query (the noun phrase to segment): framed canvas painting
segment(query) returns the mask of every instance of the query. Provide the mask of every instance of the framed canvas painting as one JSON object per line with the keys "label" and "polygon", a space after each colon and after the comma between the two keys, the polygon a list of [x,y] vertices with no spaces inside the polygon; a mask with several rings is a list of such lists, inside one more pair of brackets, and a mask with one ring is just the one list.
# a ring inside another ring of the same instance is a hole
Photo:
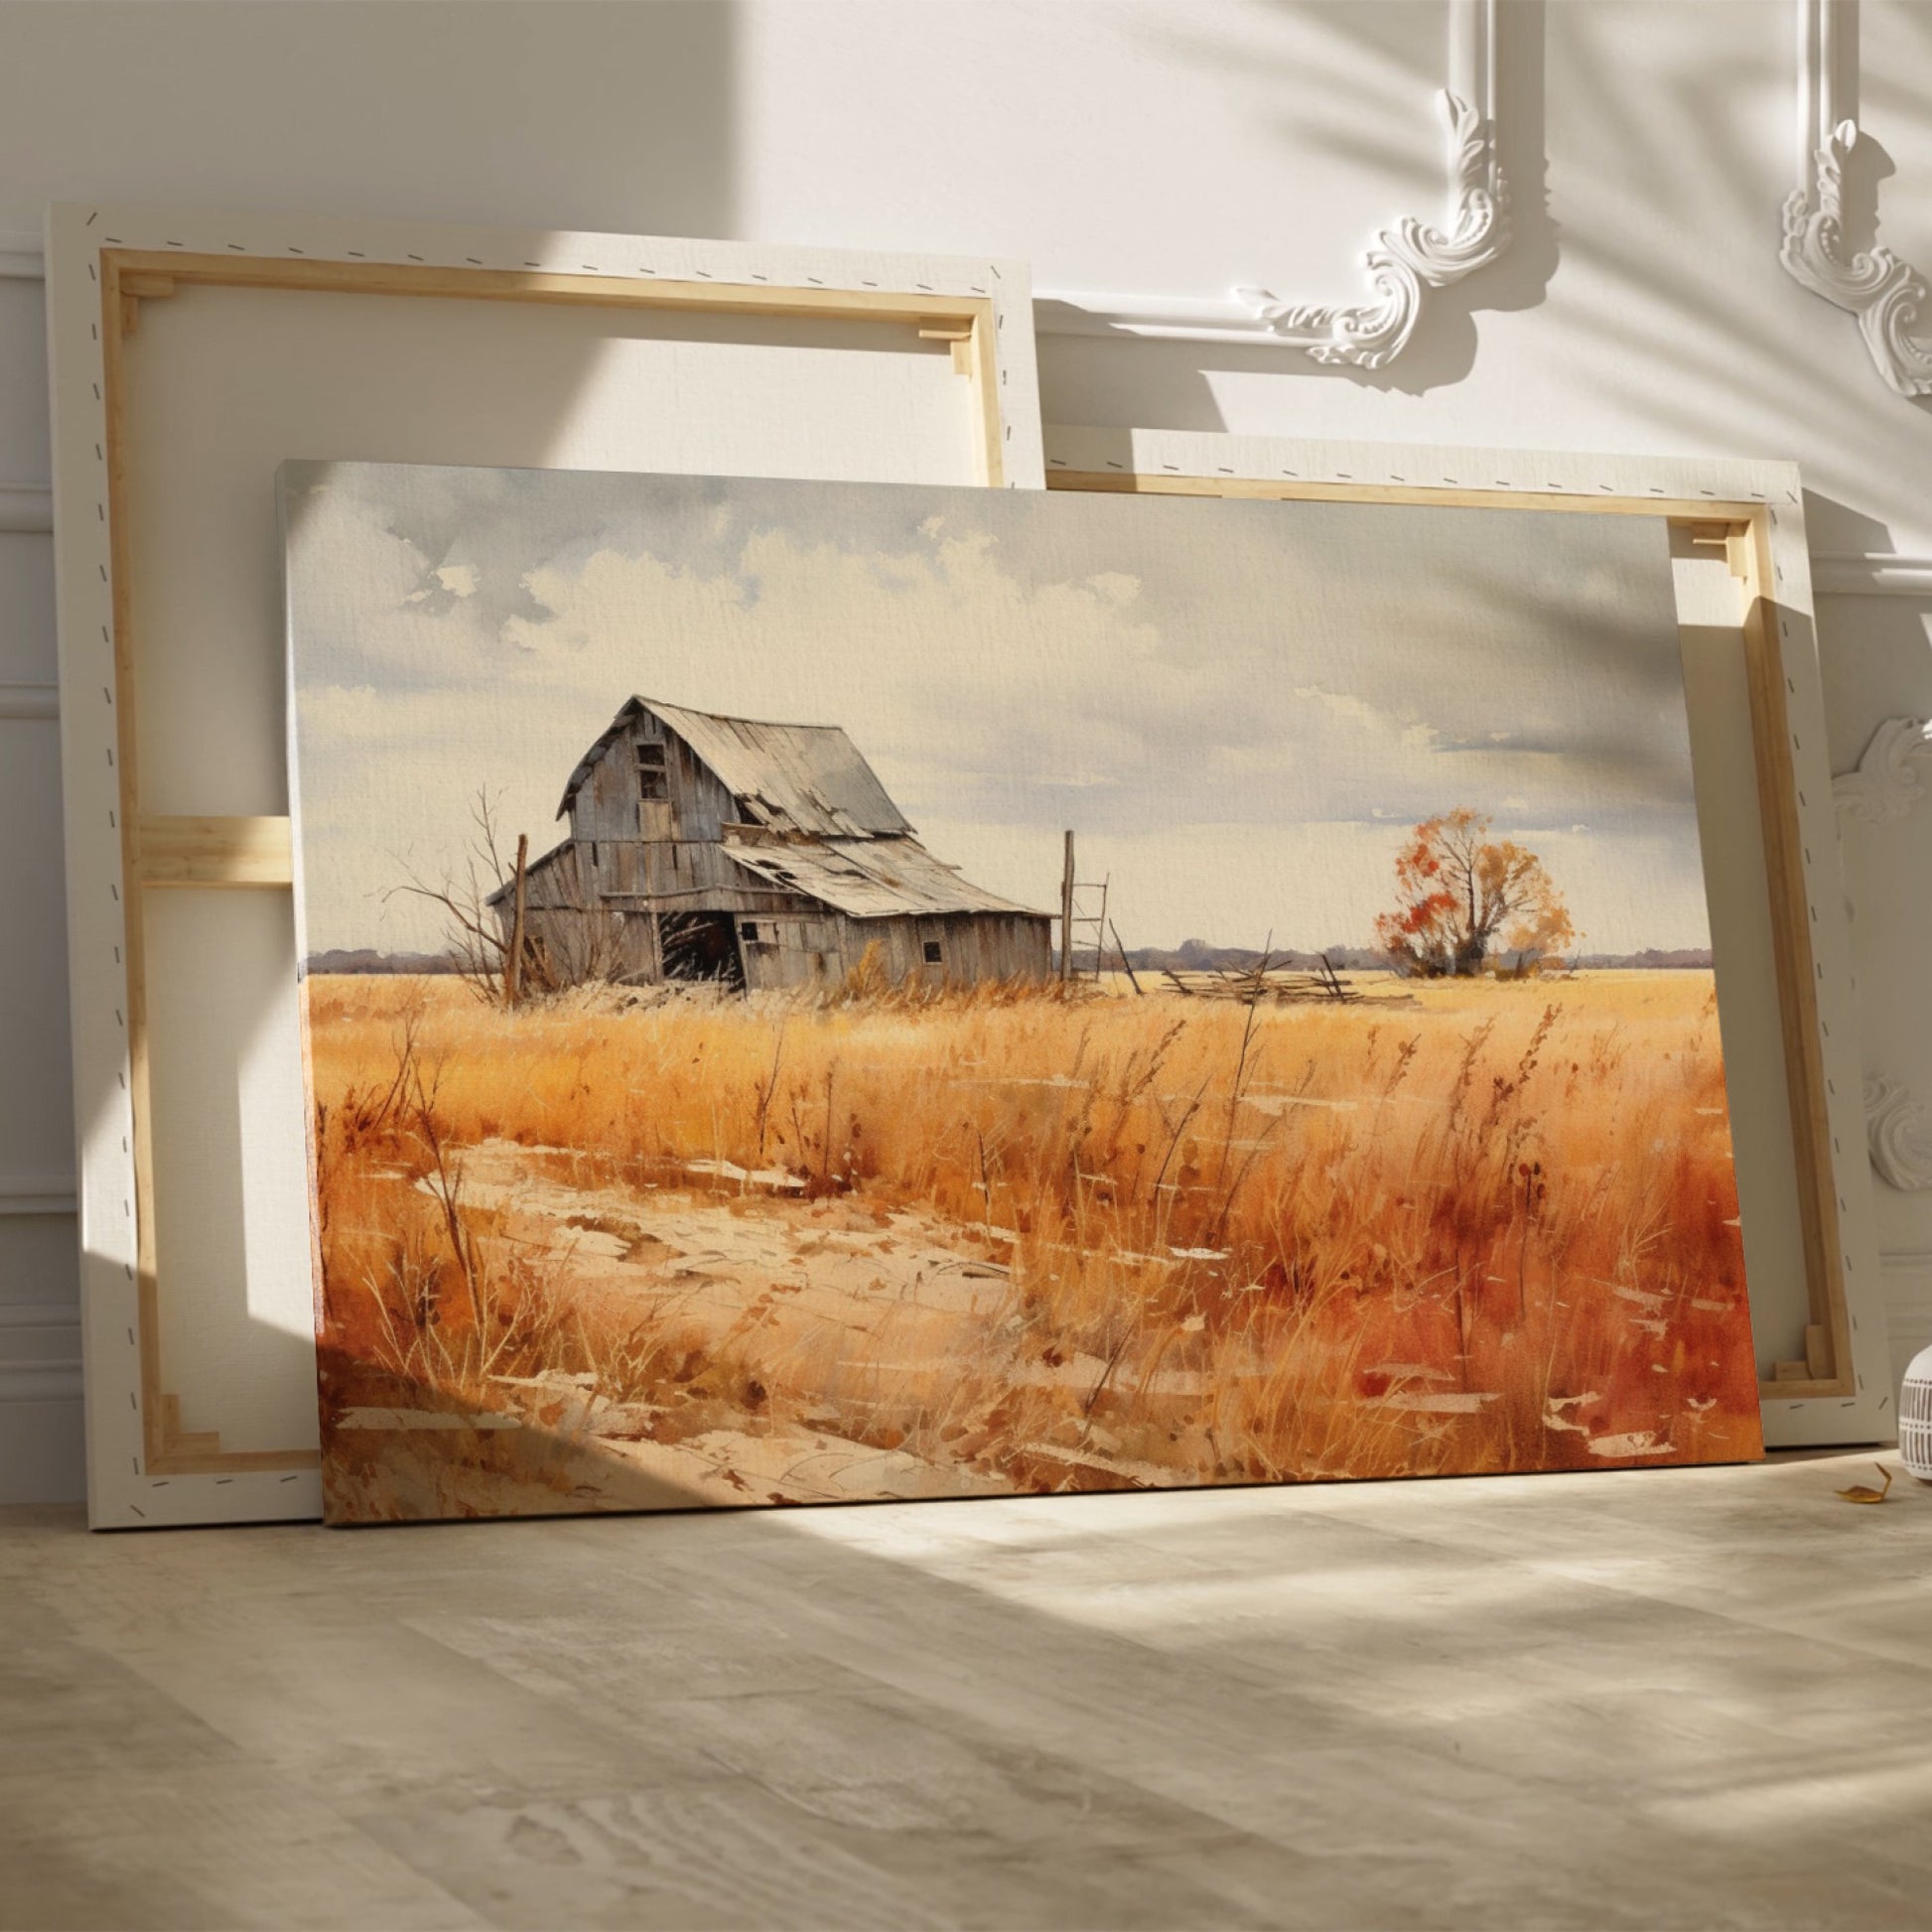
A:
{"label": "framed canvas painting", "polygon": [[1757,459],[1498,450],[1057,426],[1046,430],[1048,486],[1076,490],[1473,510],[1529,509],[1584,518],[1661,517],[1667,525],[1716,973],[1766,1447],[1816,1447],[1888,1441],[1895,1430],[1886,1303],[1866,1139],[1847,887],[1840,856],[1802,477],[1793,464]]}
{"label": "framed canvas painting", "polygon": [[103,1529],[319,1516],[321,1500],[289,824],[276,468],[291,452],[400,462],[1038,486],[1041,464],[1026,267],[984,258],[813,249],[672,237],[87,203],[50,210],[47,249],[64,791],[90,1523]]}
{"label": "framed canvas painting", "polygon": [[1742,1458],[1759,1453],[1758,1400],[1667,532],[1662,518],[346,464],[284,466],[293,805],[319,1320],[325,1508],[334,1522],[1610,1466]]}

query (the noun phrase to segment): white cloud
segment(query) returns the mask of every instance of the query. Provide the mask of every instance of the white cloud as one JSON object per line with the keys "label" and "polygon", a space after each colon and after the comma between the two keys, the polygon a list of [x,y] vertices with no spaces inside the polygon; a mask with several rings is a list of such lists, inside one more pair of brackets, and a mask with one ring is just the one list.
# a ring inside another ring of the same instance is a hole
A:
{"label": "white cloud", "polygon": [[[865,542],[849,520],[914,493],[706,483],[723,499],[664,535],[675,481],[610,479],[600,535],[520,536],[498,473],[354,469],[354,489],[324,487],[305,500],[291,567],[300,662],[300,782],[313,945],[426,943],[395,936],[410,916],[392,901],[374,938],[369,911],[404,860],[436,873],[457,860],[480,785],[501,793],[504,824],[544,848],[568,768],[632,691],[719,712],[844,725],[933,848],[994,889],[1044,906],[1056,893],[1060,827],[1079,828],[1083,873],[1111,870],[1132,943],[1261,936],[1272,924],[1282,945],[1365,941],[1404,825],[1458,802],[1495,812],[1499,827],[1596,824],[1596,837],[1564,853],[1573,909],[1604,946],[1699,943],[1702,894],[1681,863],[1688,781],[1682,718],[1642,686],[1608,738],[1601,642],[1585,628],[1536,638],[1507,676],[1482,641],[1504,619],[1456,606],[1460,653],[1396,634],[1310,588],[1294,545],[1181,595],[1184,572],[1201,568],[1199,524],[1142,523],[1129,570],[1081,534],[1103,514],[1098,497],[1044,543],[1055,502],[947,491],[944,511],[902,520],[893,541]],[[1383,565],[1395,588],[1439,596],[1441,570],[1396,548]],[[431,491],[463,548],[410,515]],[[493,535],[465,510],[466,491],[492,499]],[[1606,596],[1630,594],[1628,574],[1609,571]],[[1613,883],[1649,868],[1645,896]],[[1473,730],[1503,707],[1513,728]]]}

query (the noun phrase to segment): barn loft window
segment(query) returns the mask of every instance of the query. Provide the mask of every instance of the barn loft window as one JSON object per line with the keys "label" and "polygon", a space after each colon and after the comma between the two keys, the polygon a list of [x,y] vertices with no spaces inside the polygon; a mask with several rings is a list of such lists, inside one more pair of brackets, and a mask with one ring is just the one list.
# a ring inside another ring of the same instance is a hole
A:
{"label": "barn loft window", "polygon": [[636,747],[640,798],[644,801],[659,801],[668,798],[665,748],[662,743],[639,743]]}
{"label": "barn loft window", "polygon": [[923,944],[923,955],[925,963],[935,965],[942,963],[942,951],[941,942],[937,940],[926,940]]}
{"label": "barn loft window", "polygon": [[760,922],[751,919],[741,920],[739,929],[741,938],[750,943],[772,943],[775,939],[775,929],[766,932],[761,936]]}

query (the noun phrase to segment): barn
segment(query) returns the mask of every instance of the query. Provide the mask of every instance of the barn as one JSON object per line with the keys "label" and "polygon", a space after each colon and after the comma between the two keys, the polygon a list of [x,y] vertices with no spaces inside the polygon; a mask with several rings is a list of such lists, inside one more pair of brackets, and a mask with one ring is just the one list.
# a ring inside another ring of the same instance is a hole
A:
{"label": "barn", "polygon": [[[600,977],[631,984],[703,980],[755,991],[838,982],[871,954],[889,981],[963,986],[996,979],[1048,977],[1052,917],[984,892],[926,850],[844,730],[717,715],[632,696],[570,772],[557,816],[569,818],[569,836],[524,871],[524,918],[529,942],[571,978]],[[513,879],[488,898],[507,940],[515,913]]]}

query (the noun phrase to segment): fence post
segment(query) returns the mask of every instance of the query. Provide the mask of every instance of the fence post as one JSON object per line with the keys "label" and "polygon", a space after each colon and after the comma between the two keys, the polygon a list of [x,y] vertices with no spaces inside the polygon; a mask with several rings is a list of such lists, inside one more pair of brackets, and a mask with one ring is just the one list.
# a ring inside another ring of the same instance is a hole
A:
{"label": "fence post", "polygon": [[509,950],[504,972],[505,1006],[513,1009],[520,999],[525,932],[527,834],[519,834],[515,856],[512,926]]}
{"label": "fence post", "polygon": [[1061,953],[1059,976],[1062,985],[1070,983],[1072,968],[1072,934],[1075,867],[1074,832],[1069,827],[1064,834],[1063,869],[1061,887]]}

